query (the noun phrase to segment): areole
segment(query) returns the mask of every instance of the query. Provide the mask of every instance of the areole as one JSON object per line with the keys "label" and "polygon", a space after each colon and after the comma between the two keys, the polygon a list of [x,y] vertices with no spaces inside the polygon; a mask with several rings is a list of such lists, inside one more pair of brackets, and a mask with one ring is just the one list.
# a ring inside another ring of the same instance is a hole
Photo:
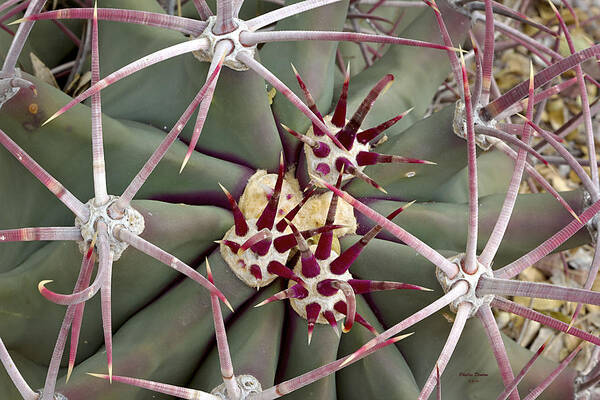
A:
{"label": "areole", "polygon": [[230,32],[219,35],[214,33],[213,30],[217,17],[212,16],[207,19],[208,24],[204,31],[197,38],[207,38],[210,44],[206,51],[200,50],[193,53],[196,58],[204,62],[212,62],[217,45],[224,41],[230,42],[231,49],[224,59],[223,65],[237,71],[245,71],[250,68],[237,59],[239,54],[244,53],[253,59],[257,49],[257,45],[247,46],[241,43],[240,38],[241,33],[249,30],[248,26],[244,21],[237,18],[233,19],[238,28]]}
{"label": "areole", "polygon": [[88,251],[90,243],[92,243],[96,234],[96,224],[101,219],[107,226],[107,232],[109,240],[110,249],[113,254],[113,260],[115,261],[119,259],[123,252],[129,245],[117,238],[117,230],[124,229],[129,231],[136,235],[142,234],[144,227],[144,218],[139,212],[130,206],[125,208],[119,218],[113,218],[110,208],[116,203],[119,198],[118,196],[109,196],[109,201],[102,205],[96,205],[93,198],[88,201],[85,205],[89,210],[89,218],[85,223],[78,218],[75,219],[75,226],[80,229],[83,240],[78,242],[79,249],[83,255]]}

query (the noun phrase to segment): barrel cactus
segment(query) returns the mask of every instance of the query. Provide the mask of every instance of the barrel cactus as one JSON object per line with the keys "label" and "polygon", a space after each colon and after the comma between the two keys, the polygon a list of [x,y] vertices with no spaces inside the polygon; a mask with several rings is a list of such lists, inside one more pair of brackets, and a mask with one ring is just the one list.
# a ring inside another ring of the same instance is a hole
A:
{"label": "barrel cactus", "polygon": [[[181,15],[169,15],[158,1],[119,0],[59,2],[59,10],[41,0],[7,1],[0,5],[10,16],[25,12],[17,30],[2,33],[4,65],[0,75],[0,164],[2,201],[0,242],[0,277],[0,394],[6,399],[274,399],[430,398],[435,390],[443,399],[531,398],[564,399],[574,396],[576,372],[565,367],[577,350],[557,366],[500,334],[491,308],[512,312],[598,345],[600,339],[574,326],[580,306],[569,324],[507,300],[505,296],[522,295],[600,305],[600,295],[590,290],[600,262],[595,256],[584,290],[510,279],[553,251],[596,242],[600,193],[591,120],[595,108],[586,96],[585,79],[595,82],[580,64],[599,55],[599,45],[577,50],[559,13],[559,30],[546,28],[493,1],[407,4],[312,0],[287,4],[258,1],[167,1],[167,10],[177,4]],[[552,80],[571,68],[576,72],[592,175],[534,117],[534,105],[564,87]],[[492,73],[495,29],[541,54],[538,72],[503,95],[497,91]],[[557,151],[583,182],[583,190],[558,193],[531,165],[530,156],[546,162],[530,142],[534,131]],[[34,53],[50,68],[90,70],[90,86],[72,97],[34,76],[29,53]],[[494,18],[499,12],[555,37],[565,34],[570,54],[563,55]],[[462,95],[458,102],[423,118],[437,88],[451,71]],[[516,195],[524,173],[537,180],[548,193]],[[473,23],[470,57],[476,66],[471,83],[461,48]],[[523,111],[523,120],[506,118]],[[597,377],[577,381],[584,387]],[[195,124],[187,123],[198,109]]]}

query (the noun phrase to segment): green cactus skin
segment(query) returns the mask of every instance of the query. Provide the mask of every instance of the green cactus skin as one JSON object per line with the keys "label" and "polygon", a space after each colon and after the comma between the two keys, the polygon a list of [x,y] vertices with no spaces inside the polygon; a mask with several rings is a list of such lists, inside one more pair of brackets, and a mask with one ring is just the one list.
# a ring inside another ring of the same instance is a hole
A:
{"label": "green cactus skin", "polygon": [[[316,324],[312,344],[306,344],[306,324],[285,301],[258,308],[252,307],[288,286],[281,278],[258,292],[239,281],[222,259],[216,243],[234,223],[229,206],[217,183],[221,183],[238,199],[249,177],[259,168],[275,173],[282,150],[288,170],[294,171],[303,186],[308,183],[305,161],[297,141],[278,127],[279,122],[304,133],[311,123],[277,92],[271,106],[264,80],[251,71],[239,72],[223,68],[201,139],[182,173],[178,173],[187,145],[176,141],[136,197],[132,206],[143,214],[146,226],[142,236],[206,274],[204,257],[208,257],[216,285],[236,309],[234,314],[225,309],[225,322],[235,373],[256,376],[264,389],[349,354],[373,338],[371,332],[358,325],[339,339],[328,326]],[[388,191],[387,196],[356,179],[343,188],[384,215],[413,199],[417,202],[393,221],[448,257],[465,250],[467,231],[468,173],[465,141],[452,134],[453,106],[421,119],[440,81],[449,73],[445,51],[391,45],[373,66],[363,71],[360,61],[353,61],[347,109],[353,112],[376,81],[389,72],[396,75],[396,82],[371,110],[364,124],[371,127],[413,106],[415,110],[386,133],[390,139],[376,149],[381,153],[406,155],[436,162],[438,166],[405,164],[370,166],[364,171]],[[209,391],[221,383],[209,292],[135,249],[127,249],[114,268],[112,288],[113,373]],[[66,294],[72,290],[81,256],[75,242],[23,242],[0,244],[0,336],[30,387],[41,388],[65,309],[44,299],[36,290],[39,281],[52,278],[51,290]],[[142,71],[102,91],[104,142],[109,193],[121,193],[181,114],[202,83],[209,67],[188,53]],[[60,91],[24,74],[37,88],[37,96],[23,89],[0,110],[0,128],[84,203],[93,196],[90,150],[90,107],[80,104],[46,126],[41,123],[71,99]],[[439,312],[410,329],[415,334],[313,384],[284,396],[288,399],[415,399],[434,365],[451,326]],[[351,268],[355,279],[404,281],[434,289],[431,293],[405,291],[378,292],[357,297],[358,311],[380,332],[442,296],[430,262],[384,231],[367,246]],[[335,68],[336,42],[303,41],[265,44],[259,51],[259,60],[301,96],[289,63],[293,63],[311,91],[320,110],[333,111],[343,78]],[[67,349],[64,354],[56,390],[71,400],[173,398],[132,386],[99,380],[85,373],[107,371],[98,297],[86,306],[75,370],[66,384]],[[0,147],[0,229],[34,226],[70,226],[73,222],[72,214],[7,152]],[[441,382],[444,399],[493,399],[504,387],[485,333],[478,321],[469,320]],[[550,195],[519,195],[512,220],[493,265],[502,266],[526,253],[573,220]],[[100,22],[101,70],[103,76],[148,53],[182,41],[180,34],[153,27],[111,22]],[[480,219],[479,251],[483,247],[497,218],[514,163],[498,151],[478,152]],[[349,3],[342,1],[286,19],[276,25],[276,30],[343,30]],[[20,60],[25,72],[31,72],[27,55],[31,50],[52,68],[74,48],[71,42],[54,40],[54,24],[37,22]],[[440,40],[432,11],[420,8],[410,11],[398,29],[399,36],[432,41]],[[575,372],[567,369],[540,398],[565,399],[572,397]],[[468,21],[440,1],[439,5],[456,44],[464,40]],[[164,13],[156,1],[102,0],[100,6]],[[540,382],[555,365],[541,358],[519,387],[523,394]],[[532,355],[509,339],[503,338],[514,371],[518,371]],[[6,373],[0,367],[0,399],[21,398]],[[251,0],[242,8],[241,19],[249,19],[276,6]],[[562,193],[578,216],[583,210],[583,192]],[[560,248],[568,248],[591,242],[589,234],[582,229]],[[347,43],[340,46],[342,56],[350,57],[358,51]],[[374,224],[358,214],[361,235]],[[189,142],[194,124],[188,122],[181,139]],[[487,374],[474,383],[462,375],[474,372]],[[192,2],[187,2],[182,15],[195,16]],[[341,239],[343,249],[359,239],[352,236]],[[1,35],[0,47],[4,52],[11,41]],[[68,22],[73,31],[81,28],[77,20]]]}

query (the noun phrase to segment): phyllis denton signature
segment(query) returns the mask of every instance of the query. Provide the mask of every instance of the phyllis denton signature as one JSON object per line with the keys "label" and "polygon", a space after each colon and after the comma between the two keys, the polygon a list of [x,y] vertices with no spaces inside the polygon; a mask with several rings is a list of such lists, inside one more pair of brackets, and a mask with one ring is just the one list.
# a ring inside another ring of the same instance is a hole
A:
{"label": "phyllis denton signature", "polygon": [[475,372],[459,372],[459,376],[463,377],[467,377],[469,378],[468,382],[471,383],[475,383],[480,381],[479,377],[487,377],[488,375],[487,373]]}

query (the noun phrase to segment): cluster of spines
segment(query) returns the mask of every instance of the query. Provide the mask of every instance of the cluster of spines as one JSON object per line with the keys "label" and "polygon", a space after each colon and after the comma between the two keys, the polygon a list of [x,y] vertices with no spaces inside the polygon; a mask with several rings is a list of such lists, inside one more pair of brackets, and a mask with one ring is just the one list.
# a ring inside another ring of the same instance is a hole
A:
{"label": "cluster of spines", "polygon": [[[384,163],[405,163],[436,164],[430,161],[393,155],[387,155],[369,151],[360,150],[354,158],[349,152],[358,144],[369,149],[369,143],[375,140],[387,129],[395,124],[411,111],[410,109],[376,126],[360,132],[362,123],[379,95],[383,94],[394,81],[393,75],[387,74],[378,82],[374,86],[359,106],[349,121],[346,120],[347,99],[350,76],[347,67],[341,94],[331,120],[331,124],[340,130],[331,138],[334,145],[347,154],[336,158],[331,165],[324,161],[332,151],[329,144],[317,139],[327,134],[313,122],[312,127],[315,139],[297,132],[286,126],[282,125],[285,130],[308,146],[316,158],[325,159],[314,168],[322,176],[326,176],[335,171],[339,172],[343,170],[380,190],[385,191],[382,187],[366,175],[362,170],[365,166]],[[307,105],[320,121],[325,123],[325,119],[319,111],[309,90],[296,69],[292,66],[299,85],[304,95]]]}
{"label": "cluster of spines", "polygon": [[[346,315],[343,330],[344,334],[350,330],[355,320],[376,335],[376,330],[361,315],[356,312],[356,304],[355,295],[384,290],[404,289],[429,290],[419,286],[403,283],[384,281],[376,281],[347,278],[349,269],[364,248],[383,228],[379,225],[370,229],[362,238],[331,261],[333,236],[333,231],[329,230],[321,234],[314,254],[305,239],[292,222],[287,221],[292,231],[299,250],[301,267],[299,277],[300,279],[324,277],[316,286],[317,293],[311,293],[302,281],[274,295],[257,305],[261,306],[276,300],[291,299],[308,299],[312,296],[319,295],[325,297],[330,297],[341,291],[346,299],[335,302],[331,309],[324,309],[316,302],[310,302],[305,306],[305,310],[308,324],[308,342],[310,343],[315,324],[320,314],[331,326],[339,336],[335,313]],[[329,226],[333,223],[337,208],[338,196],[334,194],[331,199],[326,219],[325,226]],[[409,203],[388,215],[388,219],[392,219],[413,203]],[[343,168],[338,177],[336,187],[340,186],[343,173]]]}
{"label": "cluster of spines", "polygon": [[[276,223],[274,223],[279,210],[279,200],[283,183],[285,170],[282,156],[281,156],[275,188],[267,195],[268,201],[255,223],[258,232],[241,243],[228,239],[218,241],[226,246],[235,254],[239,256],[246,251],[251,251],[260,257],[264,257],[267,263],[267,273],[298,282],[303,282],[292,270],[277,260],[269,260],[269,254],[273,251],[283,255],[296,246],[296,239],[292,233],[285,234],[288,224],[298,213],[302,207],[315,192],[314,186],[306,190],[301,201]],[[221,186],[229,201],[234,218],[234,226],[235,236],[244,237],[249,232],[248,222],[242,212],[234,198],[225,188]],[[302,231],[301,236],[308,238],[319,234],[326,235],[331,234],[334,229],[342,228],[342,225],[334,225],[332,221],[323,226]],[[260,282],[264,278],[261,267],[255,263],[248,267],[249,271],[256,280]]]}
{"label": "cluster of spines", "polygon": [[[207,51],[210,45],[208,39],[201,36],[209,22],[187,18],[133,10],[107,9],[100,9],[97,13],[98,18],[105,20],[143,24],[169,29],[191,36],[196,39],[171,46],[135,61],[97,82],[50,117],[44,124],[49,122],[80,102],[119,80],[151,65],[182,54],[198,51]],[[268,32],[257,30],[285,18],[316,8],[337,2],[338,0],[314,0],[286,6],[246,21],[249,29],[239,34],[240,43],[244,46],[251,47],[261,43],[284,41],[319,40],[354,41],[404,45],[454,51],[446,46],[415,40],[405,39],[387,35],[375,35],[347,32],[311,31],[290,31]],[[339,141],[328,130],[325,124],[284,84],[270,71],[253,57],[242,52],[236,55],[235,59],[261,76],[285,96],[299,110],[305,115],[338,145]],[[38,0],[39,7],[35,8],[22,19],[12,23],[21,23],[25,27],[30,27],[34,21],[46,19],[55,21],[59,19],[87,19],[92,17],[93,9],[87,8],[57,10],[39,14],[44,1]],[[219,72],[217,76],[209,86],[198,115],[191,140],[180,170],[184,168],[192,153],[199,139],[217,83]],[[217,36],[231,32],[237,28],[236,21],[239,10],[238,6],[222,8],[218,5],[215,24],[212,33]],[[233,48],[230,40],[220,40],[215,49],[209,71],[209,75]],[[199,14],[204,20],[213,15],[207,5],[195,5]],[[240,8],[243,1],[239,1]]]}

